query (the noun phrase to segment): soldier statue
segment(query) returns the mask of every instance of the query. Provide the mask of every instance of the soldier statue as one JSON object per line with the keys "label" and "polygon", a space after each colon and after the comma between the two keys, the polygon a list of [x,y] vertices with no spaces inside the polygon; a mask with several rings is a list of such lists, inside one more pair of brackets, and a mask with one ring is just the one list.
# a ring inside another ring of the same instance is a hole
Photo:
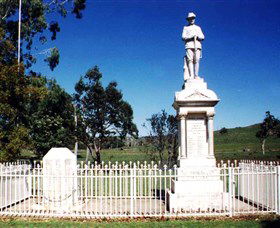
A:
{"label": "soldier statue", "polygon": [[186,55],[184,58],[184,81],[186,82],[187,79],[193,79],[197,77],[198,77],[199,67],[199,63],[201,56],[201,52],[202,48],[201,41],[203,41],[205,37],[200,27],[194,24],[196,16],[193,12],[189,12],[187,18],[186,18],[189,24],[183,28],[182,38],[185,43]]}

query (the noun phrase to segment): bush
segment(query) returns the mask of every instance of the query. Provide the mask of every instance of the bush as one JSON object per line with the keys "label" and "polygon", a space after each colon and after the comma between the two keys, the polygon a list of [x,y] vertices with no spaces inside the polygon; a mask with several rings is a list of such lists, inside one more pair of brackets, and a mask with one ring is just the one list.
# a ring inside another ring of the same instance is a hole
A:
{"label": "bush", "polygon": [[224,127],[220,129],[219,132],[220,134],[224,134],[228,133],[228,129]]}

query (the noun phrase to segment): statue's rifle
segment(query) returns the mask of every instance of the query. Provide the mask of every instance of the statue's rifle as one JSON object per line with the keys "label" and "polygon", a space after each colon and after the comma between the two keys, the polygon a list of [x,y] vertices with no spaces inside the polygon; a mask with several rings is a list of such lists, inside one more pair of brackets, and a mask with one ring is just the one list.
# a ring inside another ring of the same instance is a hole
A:
{"label": "statue's rifle", "polygon": [[[196,61],[196,50],[197,52],[196,41],[197,37],[195,35],[194,37],[194,57],[193,62],[195,65]],[[193,70],[194,72],[193,71],[194,75],[194,79],[196,77],[195,74],[195,70]]]}
{"label": "statue's rifle", "polygon": [[197,36],[194,36],[194,62],[196,62],[196,54],[197,50],[196,43]]}

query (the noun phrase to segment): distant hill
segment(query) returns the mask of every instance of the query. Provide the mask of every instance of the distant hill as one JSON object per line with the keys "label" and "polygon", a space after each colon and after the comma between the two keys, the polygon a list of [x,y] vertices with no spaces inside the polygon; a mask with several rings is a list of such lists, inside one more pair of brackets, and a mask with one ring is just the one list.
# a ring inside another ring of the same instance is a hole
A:
{"label": "distant hill", "polygon": [[244,127],[239,127],[227,129],[227,133],[222,134],[215,130],[214,136],[215,140],[214,139],[215,145],[215,154],[218,159],[255,159],[276,160],[274,159],[280,160],[280,138],[268,138],[266,145],[266,154],[263,156],[261,152],[261,144],[258,138],[255,136],[257,131],[260,129],[260,124],[256,124]]}

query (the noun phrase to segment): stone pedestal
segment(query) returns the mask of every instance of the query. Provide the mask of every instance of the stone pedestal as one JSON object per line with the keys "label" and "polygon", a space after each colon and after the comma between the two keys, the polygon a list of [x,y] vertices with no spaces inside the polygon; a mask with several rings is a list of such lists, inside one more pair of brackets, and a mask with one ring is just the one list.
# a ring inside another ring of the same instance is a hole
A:
{"label": "stone pedestal", "polygon": [[173,180],[171,188],[168,192],[167,202],[169,210],[178,211],[185,210],[189,211],[194,210],[223,210],[226,206],[226,196],[223,192],[223,184],[220,178],[220,170],[216,166],[216,161],[214,155],[214,135],[213,137],[214,126],[213,122],[215,112],[214,107],[219,101],[218,97],[213,91],[208,89],[206,84],[202,78],[188,79],[182,91],[176,92],[173,107],[176,109],[179,123],[179,166],[177,178]]}
{"label": "stone pedestal", "polygon": [[78,200],[77,197],[77,189],[78,191],[77,182],[77,159],[75,155],[67,148],[53,148],[43,157],[43,196],[41,208],[47,210],[62,211],[66,211],[73,210],[77,205]]}

